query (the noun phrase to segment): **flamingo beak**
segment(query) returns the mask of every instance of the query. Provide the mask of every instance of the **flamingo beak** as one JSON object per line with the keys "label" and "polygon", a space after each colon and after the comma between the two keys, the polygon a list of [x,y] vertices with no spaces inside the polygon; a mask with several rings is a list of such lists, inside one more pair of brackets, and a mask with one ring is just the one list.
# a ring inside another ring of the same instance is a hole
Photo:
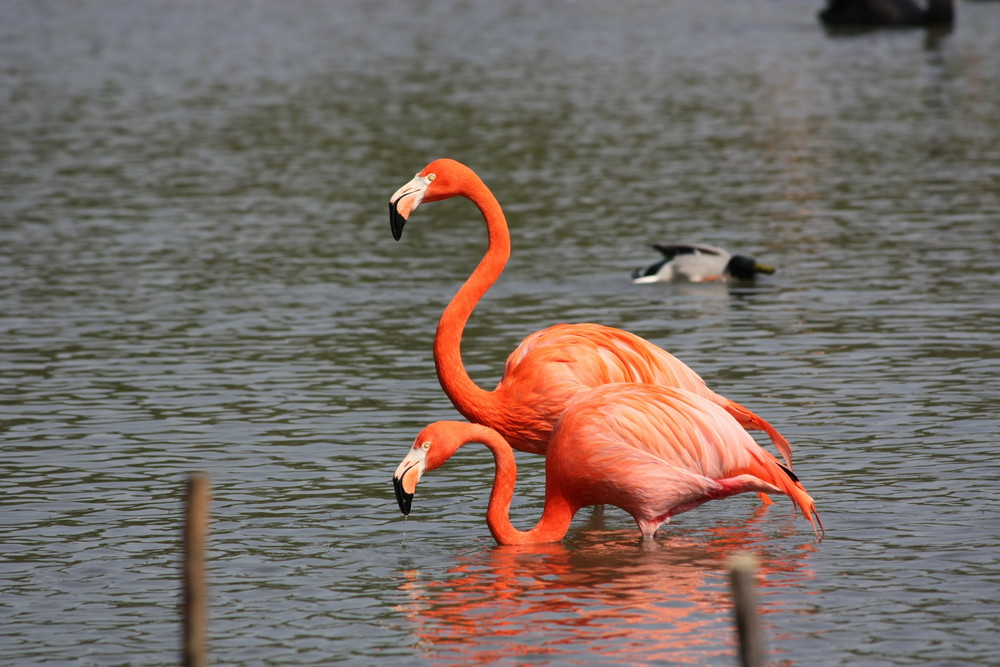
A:
{"label": "flamingo beak", "polygon": [[434,179],[434,175],[422,176],[417,174],[412,180],[398,190],[391,196],[389,205],[391,230],[394,239],[398,241],[401,237],[404,226],[408,218],[423,200],[427,188]]}
{"label": "flamingo beak", "polygon": [[425,459],[425,451],[421,449],[412,449],[398,466],[393,477],[393,482],[396,499],[401,512],[405,515],[410,514],[411,505],[416,486],[426,466]]}
{"label": "flamingo beak", "polygon": [[403,514],[408,516],[410,512],[413,494],[403,491],[401,478],[394,476],[393,480],[394,490],[398,506]]}

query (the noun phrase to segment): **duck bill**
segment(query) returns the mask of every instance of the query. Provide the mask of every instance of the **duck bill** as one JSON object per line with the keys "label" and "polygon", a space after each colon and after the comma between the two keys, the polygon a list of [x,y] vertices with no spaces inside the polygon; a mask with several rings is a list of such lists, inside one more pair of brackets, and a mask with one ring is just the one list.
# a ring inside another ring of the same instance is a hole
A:
{"label": "duck bill", "polygon": [[391,232],[397,242],[401,237],[403,229],[409,217],[423,200],[426,190],[432,179],[418,175],[398,190],[391,196],[389,204]]}
{"label": "duck bill", "polygon": [[423,450],[411,450],[399,465],[396,470],[393,477],[393,483],[396,500],[401,512],[405,515],[409,515],[416,486],[425,468],[425,458]]}
{"label": "duck bill", "polygon": [[774,266],[770,265],[757,263],[754,267],[756,273],[770,274],[774,274],[776,270]]}

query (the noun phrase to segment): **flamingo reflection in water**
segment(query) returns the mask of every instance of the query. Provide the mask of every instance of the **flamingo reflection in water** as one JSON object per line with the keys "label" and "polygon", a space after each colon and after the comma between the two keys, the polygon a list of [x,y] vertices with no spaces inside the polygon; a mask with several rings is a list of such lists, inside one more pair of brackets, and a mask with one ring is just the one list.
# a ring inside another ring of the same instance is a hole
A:
{"label": "flamingo reflection in water", "polygon": [[[591,517],[591,526],[572,531],[567,542],[485,548],[459,557],[459,562],[441,575],[429,575],[419,570],[404,571],[402,588],[409,600],[396,609],[405,615],[423,657],[437,664],[485,664],[531,656],[553,664],[576,662],[598,654],[625,664],[715,664],[736,653],[731,601],[723,565],[726,556],[743,550],[755,553],[759,561],[758,586],[760,609],[765,618],[774,612],[797,613],[784,596],[781,608],[770,601],[777,592],[806,588],[814,576],[808,561],[816,546],[810,541],[795,541],[796,530],[790,519],[775,530],[774,521],[764,521],[768,508],[760,506],[749,520],[742,516],[734,526],[718,523],[705,530],[676,525],[667,540],[637,545],[634,530],[609,527],[615,520],[613,514]],[[769,650],[781,654],[780,632],[769,628]]]}

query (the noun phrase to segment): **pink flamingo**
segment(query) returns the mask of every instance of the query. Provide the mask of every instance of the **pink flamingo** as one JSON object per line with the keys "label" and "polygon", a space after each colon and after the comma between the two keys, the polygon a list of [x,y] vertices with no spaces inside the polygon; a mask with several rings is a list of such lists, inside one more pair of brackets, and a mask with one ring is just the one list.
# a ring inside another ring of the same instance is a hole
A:
{"label": "pink flamingo", "polygon": [[479,208],[485,220],[490,245],[481,261],[441,315],[434,343],[434,359],[440,384],[458,411],[469,420],[493,428],[517,450],[544,455],[553,427],[572,397],[580,391],[609,383],[638,382],[687,389],[722,406],[747,429],[765,430],[791,469],[791,445],[769,423],[745,407],[712,391],[698,374],[665,350],[627,331],[596,324],[558,324],[529,335],[508,357],[502,379],[493,391],[483,390],[471,379],[462,362],[460,347],[463,331],[477,303],[499,277],[510,255],[510,238],[504,214],[494,195],[470,168],[451,159],[434,160],[390,198],[391,230],[397,241],[407,220],[421,202],[432,202],[463,195]]}
{"label": "pink flamingo", "polygon": [[729,414],[713,402],[685,390],[646,384],[623,383],[600,386],[581,394],[571,402],[554,429],[546,456],[545,502],[542,517],[534,528],[524,532],[513,527],[508,516],[517,474],[513,450],[497,431],[479,424],[447,421],[432,423],[421,432],[394,474],[394,488],[401,511],[408,515],[416,486],[424,473],[438,468],[466,443],[481,442],[493,452],[496,468],[487,514],[488,529],[499,544],[509,545],[559,541],[564,537],[577,510],[590,505],[614,505],[628,512],[635,519],[643,538],[653,538],[655,531],[672,516],[687,511],[707,502],[746,492],[787,494],[812,524],[818,538],[822,527],[813,501],[796,477],[750,437]]}

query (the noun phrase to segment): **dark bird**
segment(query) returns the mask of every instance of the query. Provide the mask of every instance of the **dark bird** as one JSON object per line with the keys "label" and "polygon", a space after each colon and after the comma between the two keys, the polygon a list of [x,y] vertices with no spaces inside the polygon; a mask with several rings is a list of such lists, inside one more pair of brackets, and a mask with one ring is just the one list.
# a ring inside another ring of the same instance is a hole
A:
{"label": "dark bird", "polygon": [[950,25],[954,20],[953,0],[927,0],[925,6],[912,0],[828,0],[827,6],[818,14],[822,23],[829,26],[907,26]]}

